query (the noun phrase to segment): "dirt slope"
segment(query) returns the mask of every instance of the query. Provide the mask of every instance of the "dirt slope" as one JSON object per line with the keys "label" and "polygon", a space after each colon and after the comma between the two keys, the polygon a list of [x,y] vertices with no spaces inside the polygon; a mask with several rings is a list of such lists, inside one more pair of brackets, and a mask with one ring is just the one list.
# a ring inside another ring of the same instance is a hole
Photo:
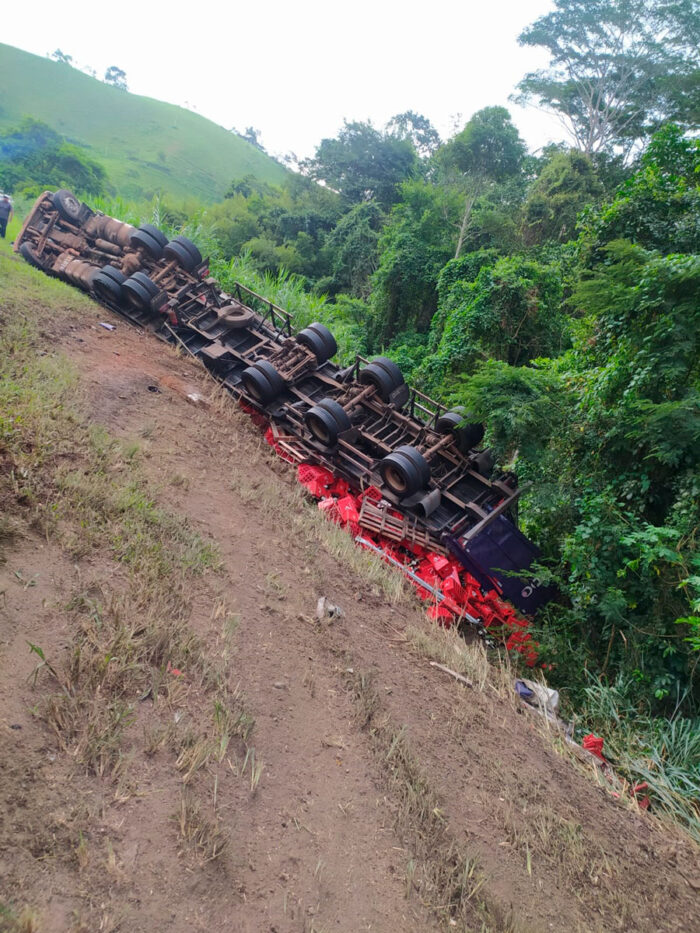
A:
{"label": "dirt slope", "polygon": [[[62,695],[57,681],[28,649],[27,642],[40,646],[61,678],[75,652],[76,625],[98,636],[129,586],[117,545],[78,546],[62,520],[57,533],[41,536],[25,523],[5,548],[0,583],[0,902],[12,906],[0,928],[50,931],[81,930],[391,931],[398,930],[689,930],[698,927],[697,849],[650,817],[624,807],[565,759],[514,704],[498,675],[486,673],[479,649],[471,649],[476,687],[470,691],[439,672],[415,648],[430,625],[408,595],[391,598],[391,578],[348,553],[311,506],[302,508],[292,471],[274,457],[245,419],[221,399],[201,408],[185,398],[192,391],[211,399],[214,390],[191,362],[120,322],[112,333],[98,326],[108,313],[81,309],[54,328],[45,316],[44,340],[53,333],[76,366],[90,419],[123,442],[124,459],[109,469],[128,472],[134,461],[162,505],[217,555],[203,572],[180,579],[184,625],[195,635],[210,668],[185,648],[144,690],[132,691],[120,754],[101,769],[81,761],[80,745],[41,711],[49,698]],[[230,742],[195,768],[196,736],[223,695],[255,725],[231,731]],[[153,617],[138,599],[121,612],[136,633]],[[322,594],[344,610],[341,619],[319,623],[314,615]],[[192,741],[173,736],[188,722]],[[153,625],[170,624],[162,611]]]}

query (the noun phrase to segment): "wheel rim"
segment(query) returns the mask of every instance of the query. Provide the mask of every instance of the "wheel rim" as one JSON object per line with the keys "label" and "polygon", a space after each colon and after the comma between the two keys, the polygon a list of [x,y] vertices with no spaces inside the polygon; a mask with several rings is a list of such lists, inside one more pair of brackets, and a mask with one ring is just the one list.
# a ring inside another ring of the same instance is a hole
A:
{"label": "wheel rim", "polygon": [[249,395],[251,395],[258,403],[264,403],[263,393],[251,375],[245,375],[242,379],[245,388]]}
{"label": "wheel rim", "polygon": [[405,478],[401,471],[393,464],[386,464],[384,471],[384,479],[388,487],[394,492],[398,494],[404,493],[407,488],[407,483]]}
{"label": "wheel rim", "polygon": [[308,426],[311,433],[317,440],[326,446],[331,446],[331,436],[328,428],[318,416],[313,415],[309,417]]}

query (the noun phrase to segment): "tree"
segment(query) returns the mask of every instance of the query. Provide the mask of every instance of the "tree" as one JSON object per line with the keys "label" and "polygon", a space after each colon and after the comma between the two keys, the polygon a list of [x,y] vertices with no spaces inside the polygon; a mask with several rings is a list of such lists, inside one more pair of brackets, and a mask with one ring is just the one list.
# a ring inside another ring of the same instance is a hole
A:
{"label": "tree", "polygon": [[639,169],[619,190],[618,194],[603,210],[594,212],[584,219],[582,244],[584,257],[589,265],[608,260],[601,248],[609,242],[620,239],[628,239],[649,250],[658,250],[664,253],[700,253],[700,185],[700,139],[686,138],[679,126],[669,125],[654,136],[641,159]]}
{"label": "tree", "polygon": [[[700,47],[696,41],[700,32],[700,8],[695,0],[555,0],[555,10],[538,19],[521,33],[519,40],[522,45],[545,48],[550,54],[550,67],[528,74],[519,84],[518,102],[534,103],[557,114],[578,149],[586,153],[621,151],[626,155],[666,119],[684,116],[689,122],[693,119],[686,92],[700,66]],[[695,85],[695,104],[699,97]]]}
{"label": "tree", "polygon": [[523,235],[527,245],[540,244],[547,240],[557,240],[562,243],[573,238],[578,214],[585,207],[601,199],[603,194],[603,187],[598,179],[592,162],[586,155],[575,149],[567,153],[557,151],[546,164],[531,188],[524,206]]}
{"label": "tree", "polygon": [[380,255],[378,268],[373,277],[374,293],[373,298],[377,319],[376,331],[380,343],[408,329],[426,333],[437,305],[436,285],[440,271],[450,257],[454,247],[454,225],[459,215],[460,206],[458,193],[447,187],[416,180],[403,183],[401,202],[394,207],[380,237],[379,248]]}
{"label": "tree", "polygon": [[259,138],[260,136],[260,131],[252,126],[248,126],[243,133],[239,134],[242,138],[261,151],[266,152]]}
{"label": "tree", "polygon": [[104,77],[104,82],[122,90],[127,91],[128,89],[126,78],[126,73],[121,69],[116,66],[110,66],[106,71]]}
{"label": "tree", "polygon": [[85,152],[76,146],[68,143],[50,127],[32,118],[25,118],[19,126],[0,134],[0,188],[10,191],[51,187],[67,187],[86,194],[95,195],[104,193],[107,180],[105,169]]}
{"label": "tree", "polygon": [[462,130],[437,152],[437,159],[448,179],[455,181],[462,187],[465,199],[454,258],[459,257],[466,235],[475,202],[490,184],[503,181],[517,174],[520,169],[525,152],[525,146],[510,118],[508,110],[502,107],[486,107],[475,114]]}
{"label": "tree", "polygon": [[374,202],[364,202],[356,205],[341,218],[326,241],[325,252],[331,266],[331,275],[318,286],[335,293],[344,292],[353,297],[368,298],[370,291],[370,279],[377,267],[378,255],[378,243],[385,216],[380,207]]}
{"label": "tree", "polygon": [[427,117],[410,110],[403,113],[395,115],[390,119],[386,126],[386,131],[399,139],[407,139],[412,142],[418,154],[424,158],[428,157],[436,151],[440,144],[440,136]]}
{"label": "tree", "polygon": [[338,192],[351,204],[374,199],[386,210],[399,200],[401,183],[415,174],[418,162],[414,146],[409,139],[401,139],[389,133],[382,133],[368,123],[346,121],[337,138],[322,140],[314,157],[302,161],[301,169],[312,178],[323,182]]}
{"label": "tree", "polygon": [[521,512],[525,532],[533,535],[548,556],[562,595],[562,606],[549,608],[539,642],[556,662],[554,677],[583,694],[580,670],[624,685],[628,707],[652,707],[664,715],[697,708],[700,667],[696,653],[700,631],[700,557],[696,546],[700,529],[700,284],[700,145],[670,126],[654,137],[641,166],[610,203],[588,211],[579,245],[580,264],[574,271],[574,292],[568,303],[581,314],[572,330],[572,349],[555,360],[535,360],[523,368],[490,362],[461,386],[456,399],[488,422],[489,439],[507,459],[515,457],[520,479],[533,481],[532,493]]}
{"label": "tree", "polygon": [[53,53],[50,53],[49,57],[58,62],[63,64],[72,65],[73,60],[72,56],[64,53],[60,49],[56,49]]}
{"label": "tree", "polygon": [[[536,357],[557,355],[568,345],[567,322],[560,309],[562,290],[560,268],[517,257],[503,257],[492,263],[485,261],[487,250],[473,254],[475,263],[469,263],[469,254],[454,260],[443,271],[438,318],[445,323],[435,354],[444,364],[441,368],[446,375],[472,372],[478,362],[488,359],[502,360],[513,366],[521,365]],[[446,287],[450,267],[454,264],[467,278],[452,280],[450,287]],[[471,282],[475,267],[479,269]]]}

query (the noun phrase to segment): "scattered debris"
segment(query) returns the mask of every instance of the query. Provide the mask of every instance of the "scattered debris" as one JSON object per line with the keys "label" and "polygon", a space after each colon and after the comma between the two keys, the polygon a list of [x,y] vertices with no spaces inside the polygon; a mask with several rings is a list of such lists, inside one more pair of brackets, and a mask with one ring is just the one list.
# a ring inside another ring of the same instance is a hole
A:
{"label": "scattered debris", "polygon": [[435,661],[431,661],[430,666],[438,669],[448,674],[460,682],[473,689],[474,683],[464,676],[445,666]]}
{"label": "scattered debris", "polygon": [[198,407],[208,408],[210,404],[208,399],[204,396],[197,392],[191,392],[186,395],[186,399],[192,404]]}
{"label": "scattered debris", "polygon": [[525,701],[536,707],[542,707],[554,716],[558,715],[560,702],[558,691],[552,689],[543,684],[527,679],[518,679],[515,683],[515,689],[517,694]]}
{"label": "scattered debris", "polygon": [[106,322],[99,322],[99,326],[109,331],[113,331],[116,329],[116,325],[111,324]]}
{"label": "scattered debris", "polygon": [[339,607],[330,602],[327,597],[323,596],[319,598],[317,603],[316,614],[319,621],[332,620],[342,617],[344,613]]}

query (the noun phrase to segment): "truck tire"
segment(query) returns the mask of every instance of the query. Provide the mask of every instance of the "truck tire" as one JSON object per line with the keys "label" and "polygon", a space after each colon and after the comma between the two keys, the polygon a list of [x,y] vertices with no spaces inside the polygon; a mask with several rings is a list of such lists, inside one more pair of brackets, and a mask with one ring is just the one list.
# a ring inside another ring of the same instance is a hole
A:
{"label": "truck tire", "polygon": [[313,352],[317,358],[319,365],[323,365],[326,361],[332,358],[337,352],[338,347],[334,337],[330,330],[324,325],[318,322],[316,322],[301,330],[297,336],[298,342],[305,346]]}
{"label": "truck tire", "polygon": [[351,427],[350,419],[342,406],[333,399],[325,398],[308,410],[304,418],[305,424],[315,439],[325,447],[334,447],[337,443],[339,434],[347,430]]}
{"label": "truck tire", "polygon": [[240,304],[231,304],[218,309],[219,320],[223,322],[226,326],[232,329],[240,329],[249,326],[255,321],[256,315],[252,310]]}
{"label": "truck tire", "polygon": [[82,207],[81,203],[71,191],[64,189],[60,189],[52,194],[51,198],[53,205],[63,219],[73,223],[78,223]]}
{"label": "truck tire", "polygon": [[380,464],[380,473],[387,488],[395,495],[402,499],[412,495],[427,486],[430,479],[430,468],[428,463],[420,452],[414,447],[405,444],[384,458]]}
{"label": "truck tire", "polygon": [[168,242],[168,238],[159,228],[152,224],[147,223],[142,225],[137,229],[147,234],[164,248]]}
{"label": "truck tire", "polygon": [[27,242],[23,242],[19,248],[19,253],[29,265],[44,272],[44,268],[33,247]]}
{"label": "truck tire", "polygon": [[261,360],[246,368],[242,374],[241,380],[245,389],[252,398],[259,404],[265,405],[273,401],[283,390],[285,385],[284,381],[274,366],[267,361]]}
{"label": "truck tire", "polygon": [[137,271],[123,283],[123,289],[129,299],[134,306],[141,310],[151,310],[151,302],[161,291],[158,285],[151,280],[145,273]]}
{"label": "truck tire", "polygon": [[392,392],[405,384],[401,370],[393,361],[383,357],[378,357],[361,370],[358,377],[359,383],[367,385],[374,385],[382,401],[389,403]]}
{"label": "truck tire", "polygon": [[100,270],[95,276],[92,284],[93,290],[96,296],[101,299],[108,300],[121,304],[124,298],[124,294],[122,287],[127,277],[119,270],[114,267],[107,265]]}
{"label": "truck tire", "polygon": [[186,272],[192,272],[202,261],[202,257],[197,247],[188,238],[179,235],[172,238],[164,248],[164,255],[170,260],[176,261]]}
{"label": "truck tire", "polygon": [[155,261],[159,260],[163,255],[163,244],[157,239],[147,230],[142,227],[133,232],[130,236],[129,241],[131,247],[135,249],[140,248]]}
{"label": "truck tire", "polygon": [[461,453],[465,454],[480,443],[484,436],[485,430],[482,423],[468,421],[470,417],[464,408],[460,406],[445,413],[438,418],[436,424],[437,431],[442,434],[453,434],[458,448]]}

